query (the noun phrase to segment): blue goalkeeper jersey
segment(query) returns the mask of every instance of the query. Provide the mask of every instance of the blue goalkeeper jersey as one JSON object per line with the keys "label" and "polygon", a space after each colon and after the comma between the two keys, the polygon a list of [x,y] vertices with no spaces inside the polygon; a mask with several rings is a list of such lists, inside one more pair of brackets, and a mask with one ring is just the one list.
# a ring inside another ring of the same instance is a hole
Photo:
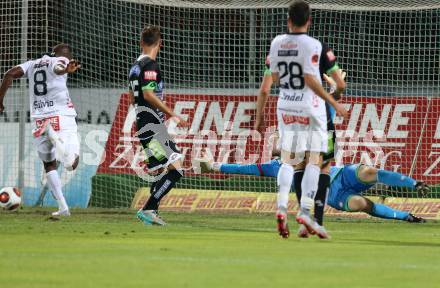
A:
{"label": "blue goalkeeper jersey", "polygon": [[332,166],[330,169],[331,182],[330,187],[330,193],[350,192],[354,194],[358,194],[371,188],[376,183],[366,183],[361,181],[358,176],[358,169],[362,164],[350,164],[352,165],[340,166]]}

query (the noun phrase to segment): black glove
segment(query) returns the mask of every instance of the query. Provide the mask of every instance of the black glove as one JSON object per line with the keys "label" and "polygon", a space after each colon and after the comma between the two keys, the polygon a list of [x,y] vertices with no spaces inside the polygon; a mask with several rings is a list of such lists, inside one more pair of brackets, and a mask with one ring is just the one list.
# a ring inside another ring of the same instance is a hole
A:
{"label": "black glove", "polygon": [[422,181],[417,181],[415,187],[416,190],[419,196],[425,197],[429,194],[430,190],[430,187]]}

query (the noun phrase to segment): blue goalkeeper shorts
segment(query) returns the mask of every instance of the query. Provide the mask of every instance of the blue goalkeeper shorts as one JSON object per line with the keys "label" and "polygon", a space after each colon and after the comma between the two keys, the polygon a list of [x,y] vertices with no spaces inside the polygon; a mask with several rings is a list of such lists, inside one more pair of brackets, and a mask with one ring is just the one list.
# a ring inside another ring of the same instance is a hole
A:
{"label": "blue goalkeeper shorts", "polygon": [[360,164],[354,164],[341,167],[332,167],[330,172],[332,179],[330,186],[327,202],[328,205],[337,210],[346,211],[350,212],[348,205],[349,200],[352,196],[359,195],[363,192],[375,185],[372,183],[365,183],[360,180],[357,173],[360,166]]}

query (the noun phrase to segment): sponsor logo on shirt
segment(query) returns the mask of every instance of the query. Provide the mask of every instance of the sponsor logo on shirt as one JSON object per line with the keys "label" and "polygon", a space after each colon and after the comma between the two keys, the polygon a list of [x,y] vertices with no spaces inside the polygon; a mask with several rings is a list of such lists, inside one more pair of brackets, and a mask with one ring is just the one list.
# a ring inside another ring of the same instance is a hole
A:
{"label": "sponsor logo on shirt", "polygon": [[284,123],[287,124],[295,124],[293,123],[304,125],[309,125],[309,117],[303,116],[291,115],[283,114],[282,117]]}
{"label": "sponsor logo on shirt", "polygon": [[293,49],[298,47],[299,46],[295,43],[291,42],[286,42],[288,43],[281,44],[280,48],[281,47],[283,49]]}
{"label": "sponsor logo on shirt", "polygon": [[157,72],[153,70],[149,70],[151,71],[145,71],[144,74],[144,79],[147,80],[153,80],[153,81],[157,80]]}
{"label": "sponsor logo on shirt", "polygon": [[59,131],[60,129],[60,125],[59,116],[52,116],[54,117],[43,118],[45,119],[40,119],[36,120],[36,125],[39,129],[41,127],[44,122],[48,120],[50,124],[54,130],[55,131]]}
{"label": "sponsor logo on shirt", "polygon": [[314,54],[311,59],[312,64],[316,64],[314,65],[318,64],[319,60],[319,56],[318,54]]}

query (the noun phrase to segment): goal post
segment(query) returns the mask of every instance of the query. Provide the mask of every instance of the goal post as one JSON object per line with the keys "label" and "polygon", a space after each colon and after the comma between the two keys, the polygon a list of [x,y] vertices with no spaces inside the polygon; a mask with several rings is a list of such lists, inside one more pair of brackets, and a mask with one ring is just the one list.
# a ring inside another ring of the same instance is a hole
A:
{"label": "goal post", "polygon": [[[84,68],[69,80],[70,92],[78,112],[82,147],[82,167],[73,174],[66,173],[68,199],[82,206],[91,205],[101,207],[129,207],[138,188],[148,187],[150,179],[142,174],[142,152],[137,141],[131,136],[133,122],[126,97],[128,69],[140,52],[139,35],[142,28],[148,24],[160,26],[164,41],[158,60],[165,79],[166,102],[175,110],[189,119],[191,130],[172,129],[185,157],[186,175],[177,187],[186,191],[220,191],[277,192],[275,179],[245,176],[200,175],[192,166],[199,150],[206,147],[215,150],[216,160],[243,163],[270,159],[271,140],[267,137],[276,125],[276,97],[270,97],[265,113],[266,135],[254,134],[252,129],[255,118],[255,101],[271,39],[286,31],[288,1],[236,1],[134,0],[130,1],[102,0],[43,1],[29,0],[31,14],[45,6],[46,21],[28,20],[30,31],[41,26],[47,33],[32,34],[40,40],[32,43],[28,58],[37,57],[36,48],[42,52],[58,42],[69,42]],[[440,181],[440,128],[438,113],[440,90],[440,5],[437,1],[317,0],[312,2],[312,23],[310,34],[328,44],[334,51],[340,65],[348,73],[345,103],[351,114],[348,120],[336,119],[339,146],[338,163],[364,163],[409,174],[432,185],[432,191],[427,197],[433,200],[440,198],[440,192],[436,186]],[[39,189],[34,170],[39,164],[25,166],[25,191],[29,196]],[[417,196],[411,191],[381,190],[380,194],[409,198]],[[20,59],[17,55],[1,65],[2,72]],[[371,189],[370,195],[379,194],[378,189]],[[14,29],[8,35],[19,37]],[[2,47],[18,45],[11,41]],[[31,143],[31,137],[27,134],[26,143]]]}

